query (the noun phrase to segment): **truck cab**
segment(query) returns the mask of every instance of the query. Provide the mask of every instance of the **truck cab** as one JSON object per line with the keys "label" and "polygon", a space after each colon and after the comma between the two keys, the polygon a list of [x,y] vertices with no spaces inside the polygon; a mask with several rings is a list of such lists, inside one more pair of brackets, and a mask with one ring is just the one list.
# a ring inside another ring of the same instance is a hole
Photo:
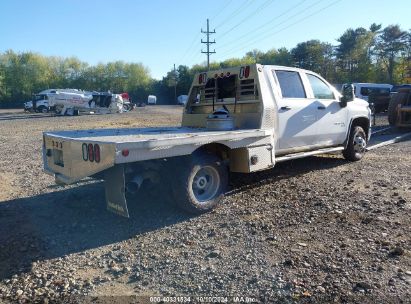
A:
{"label": "truck cab", "polygon": [[206,127],[208,114],[221,107],[225,107],[233,118],[235,129],[268,129],[273,131],[273,144],[276,157],[288,154],[344,145],[347,140],[353,122],[361,125],[368,139],[370,135],[370,117],[371,113],[367,102],[357,98],[353,98],[348,102],[342,100],[342,95],[320,75],[310,71],[291,67],[252,65],[196,74],[183,117],[183,126],[198,127]]}

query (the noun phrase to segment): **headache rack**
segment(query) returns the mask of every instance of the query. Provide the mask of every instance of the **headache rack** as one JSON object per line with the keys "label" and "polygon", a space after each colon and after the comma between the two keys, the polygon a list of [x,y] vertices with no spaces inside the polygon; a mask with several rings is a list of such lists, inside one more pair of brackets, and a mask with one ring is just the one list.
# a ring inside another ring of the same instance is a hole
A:
{"label": "headache rack", "polygon": [[229,105],[234,105],[234,114],[236,110],[237,103],[243,103],[258,102],[258,88],[254,78],[244,79],[239,79],[236,74],[228,76],[208,79],[207,83],[203,86],[199,88],[199,101],[192,106],[212,105],[214,111],[216,106]]}

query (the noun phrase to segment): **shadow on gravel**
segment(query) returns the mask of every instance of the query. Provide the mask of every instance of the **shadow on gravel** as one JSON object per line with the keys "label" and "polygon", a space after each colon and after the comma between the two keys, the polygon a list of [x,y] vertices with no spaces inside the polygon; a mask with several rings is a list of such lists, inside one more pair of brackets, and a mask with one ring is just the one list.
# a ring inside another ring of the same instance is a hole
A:
{"label": "shadow on gravel", "polygon": [[[34,261],[54,258],[123,241],[144,233],[170,226],[190,219],[190,216],[174,208],[162,195],[159,191],[145,191],[133,199],[128,200],[130,219],[123,218],[108,212],[106,208],[103,183],[98,182],[90,184],[26,198],[11,200],[0,204],[0,279],[8,278],[15,274],[28,271]],[[228,195],[257,187],[262,184],[275,182],[287,178],[300,175],[314,170],[318,171],[342,165],[348,163],[341,158],[312,157],[278,164],[274,169],[251,174],[232,174],[232,190]]]}
{"label": "shadow on gravel", "polygon": [[260,186],[264,184],[272,183],[287,178],[301,175],[313,171],[319,171],[343,165],[349,163],[341,157],[338,158],[334,157],[314,156],[305,158],[287,161],[282,163],[276,164],[273,169],[249,174],[232,174],[231,178],[232,190],[229,195]]}
{"label": "shadow on gravel", "polygon": [[130,219],[123,218],[106,211],[103,183],[96,183],[31,197],[12,200],[0,203],[0,279],[9,278],[13,275],[30,270],[33,261],[54,258],[123,241],[138,235],[188,220],[190,216],[184,214],[163,200],[160,193],[143,193],[139,196],[129,200]]}

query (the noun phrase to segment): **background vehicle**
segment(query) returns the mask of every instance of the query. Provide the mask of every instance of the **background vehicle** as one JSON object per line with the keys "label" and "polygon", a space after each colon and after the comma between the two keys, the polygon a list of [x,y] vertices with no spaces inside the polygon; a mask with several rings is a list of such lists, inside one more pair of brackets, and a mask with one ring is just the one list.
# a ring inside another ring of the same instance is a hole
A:
{"label": "background vehicle", "polygon": [[155,105],[157,100],[156,96],[152,95],[149,95],[147,100],[147,104],[150,105]]}
{"label": "background vehicle", "polygon": [[390,95],[397,93],[398,93],[399,89],[406,88],[410,88],[411,90],[411,84],[402,84],[400,85],[394,85],[392,88],[390,93],[392,94]]}
{"label": "background vehicle", "polygon": [[55,93],[57,89],[49,89],[40,92],[36,94],[33,94],[33,97],[31,101],[28,101],[24,103],[24,107],[25,111],[37,112],[42,113],[46,113],[52,110],[49,105],[48,98],[49,95]]}
{"label": "background vehicle", "polygon": [[373,104],[374,105],[375,113],[385,112],[388,108],[388,107],[390,100],[391,95],[390,94],[391,92],[389,88],[369,88],[368,91],[368,100],[369,104]]}
{"label": "background vehicle", "polygon": [[[78,115],[80,110],[81,111],[104,113],[111,113],[122,112],[129,109],[130,102],[123,100],[122,95],[103,92],[91,92],[74,89],[53,89],[49,90],[46,90],[34,95],[32,105],[33,110],[37,112],[47,112],[51,110],[55,111],[58,115]],[[30,107],[30,102],[26,102],[25,107]]]}
{"label": "background vehicle", "polygon": [[188,99],[188,95],[179,95],[177,98],[177,103],[180,105],[185,105],[187,103]]}
{"label": "background vehicle", "polygon": [[125,92],[120,94],[123,101],[123,111],[130,111],[134,109],[135,105],[132,103],[131,98],[127,92]]}
{"label": "background vehicle", "polygon": [[389,84],[369,83],[353,83],[354,89],[355,97],[368,101],[368,98],[371,92],[379,90],[383,91],[388,89],[388,93],[390,91],[393,86]]}
{"label": "background vehicle", "polygon": [[55,175],[56,182],[70,184],[89,176],[105,179],[107,209],[123,216],[129,217],[125,193],[134,193],[146,182],[161,184],[178,205],[189,212],[198,213],[210,210],[220,203],[228,185],[229,171],[247,173],[271,168],[278,162],[324,153],[342,152],[345,158],[352,161],[360,160],[364,155],[367,142],[371,135],[370,122],[371,111],[364,100],[354,98],[353,85],[345,85],[341,94],[320,76],[307,70],[278,66],[264,66],[256,64],[201,73],[196,75],[193,81],[183,115],[181,127],[111,129],[44,132],[43,155],[45,172]]}
{"label": "background vehicle", "polygon": [[395,92],[391,96],[388,111],[388,120],[390,125],[400,127],[411,127],[411,85],[403,85],[397,87]]}

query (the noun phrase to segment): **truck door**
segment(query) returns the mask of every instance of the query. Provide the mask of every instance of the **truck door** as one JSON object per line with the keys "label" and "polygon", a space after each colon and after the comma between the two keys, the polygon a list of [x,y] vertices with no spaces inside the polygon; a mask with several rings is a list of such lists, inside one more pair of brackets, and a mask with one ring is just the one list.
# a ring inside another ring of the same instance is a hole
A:
{"label": "truck door", "polygon": [[345,139],[347,127],[347,117],[348,113],[346,107],[341,107],[338,98],[330,86],[319,77],[313,74],[305,73],[312,92],[308,92],[312,104],[317,104],[316,113],[317,139],[316,137],[317,144],[324,146],[333,145],[339,145],[343,143]]}
{"label": "truck door", "polygon": [[284,150],[289,149],[307,146],[311,146],[316,139],[316,117],[317,105],[314,101],[307,98],[307,94],[303,84],[301,76],[298,71],[280,70],[273,70],[273,76],[280,88],[281,94],[278,104],[278,133],[280,150]]}

